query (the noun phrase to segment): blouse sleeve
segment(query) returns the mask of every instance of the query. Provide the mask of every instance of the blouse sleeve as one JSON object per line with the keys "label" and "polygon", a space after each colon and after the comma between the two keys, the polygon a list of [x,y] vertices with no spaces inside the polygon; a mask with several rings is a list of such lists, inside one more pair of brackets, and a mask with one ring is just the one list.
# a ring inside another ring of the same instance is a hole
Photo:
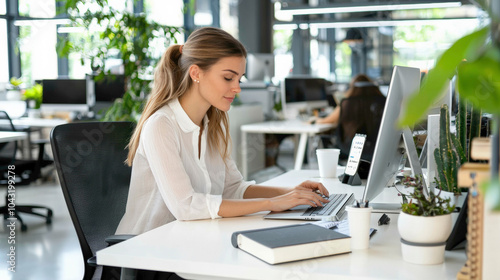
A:
{"label": "blouse sleeve", "polygon": [[243,196],[247,188],[251,185],[255,184],[255,181],[244,181],[243,178],[234,161],[231,157],[227,162],[225,180],[225,185],[223,193],[223,199],[243,199]]}
{"label": "blouse sleeve", "polygon": [[181,151],[180,139],[176,133],[176,129],[172,128],[176,124],[170,120],[165,116],[152,116],[144,126],[141,135],[141,142],[144,152],[161,195],[171,213],[179,220],[194,220],[196,219],[219,218],[218,213],[222,199],[221,195],[214,195],[195,192],[184,166],[180,155]]}

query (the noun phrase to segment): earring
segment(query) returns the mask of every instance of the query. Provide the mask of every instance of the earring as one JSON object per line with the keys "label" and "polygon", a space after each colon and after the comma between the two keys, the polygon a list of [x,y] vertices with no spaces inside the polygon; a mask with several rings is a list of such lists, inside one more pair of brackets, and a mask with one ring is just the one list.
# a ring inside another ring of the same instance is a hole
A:
{"label": "earring", "polygon": [[201,81],[197,80],[193,80],[194,82],[199,83]]}

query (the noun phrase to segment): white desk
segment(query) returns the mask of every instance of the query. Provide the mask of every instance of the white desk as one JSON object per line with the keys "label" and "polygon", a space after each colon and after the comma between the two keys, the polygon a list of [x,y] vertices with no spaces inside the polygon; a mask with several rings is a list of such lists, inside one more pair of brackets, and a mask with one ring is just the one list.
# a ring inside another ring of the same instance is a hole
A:
{"label": "white desk", "polygon": [[58,125],[67,123],[67,121],[62,119],[54,119],[32,118],[19,118],[17,119],[12,119],[12,122],[16,128],[23,130],[27,128],[27,141],[24,145],[23,152],[23,156],[25,153],[27,159],[32,159],[31,147],[32,141],[32,137],[31,132],[38,130],[40,131],[40,139],[49,139],[44,137],[41,129],[46,128],[51,129]]}
{"label": "white desk", "polygon": [[[408,263],[402,259],[397,223],[398,214],[390,214],[391,221],[389,225],[378,226],[377,222],[382,214],[372,214],[371,226],[378,229],[377,233],[370,239],[370,249],[345,254],[276,265],[270,265],[232,246],[230,241],[231,235],[235,231],[283,225],[298,222],[292,221],[263,220],[262,213],[242,217],[192,221],[175,221],[124,242],[97,252],[97,264],[132,268],[175,272],[187,279],[306,279],[416,279],[455,279],[457,273],[466,262],[465,250],[446,252],[444,264],[427,266]],[[318,170],[294,170],[262,184],[287,186],[294,185],[306,179],[320,180],[332,192],[353,191],[358,197],[363,191],[363,187],[353,187],[342,184],[336,179],[318,179]]]}
{"label": "white desk", "polygon": [[58,125],[67,123],[67,121],[62,119],[54,119],[32,118],[20,118],[18,119],[13,119],[12,121],[15,126],[28,126],[31,128],[52,128]]}
{"label": "white desk", "polygon": [[247,134],[250,133],[279,134],[293,134],[300,135],[299,143],[295,153],[295,162],[294,169],[299,170],[301,169],[306,149],[306,145],[309,137],[319,133],[327,131],[335,127],[333,124],[315,124],[313,125],[303,121],[297,120],[288,120],[286,121],[273,121],[243,125],[241,126],[242,138],[242,175],[246,180],[248,177],[248,159],[253,157],[249,153],[247,141]]}
{"label": "white desk", "polygon": [[11,141],[24,140],[27,138],[28,134],[24,132],[14,132],[4,131],[0,131],[0,143],[9,142]]}

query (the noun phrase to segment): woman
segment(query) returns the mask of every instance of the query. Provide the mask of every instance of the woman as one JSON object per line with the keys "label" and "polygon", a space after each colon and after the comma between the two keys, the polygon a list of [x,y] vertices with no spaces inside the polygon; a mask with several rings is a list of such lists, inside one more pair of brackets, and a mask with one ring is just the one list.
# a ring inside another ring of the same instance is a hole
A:
{"label": "woman", "polygon": [[[353,77],[349,85],[349,88],[344,97],[345,98],[353,97],[362,95],[366,95],[383,96],[378,87],[369,77],[364,74],[359,74]],[[314,123],[319,123],[317,124],[326,123],[338,124],[340,116],[340,112],[341,106],[337,106],[332,113],[327,116],[323,118],[319,118],[312,121]]]}
{"label": "woman", "polygon": [[316,206],[329,202],[320,195],[328,196],[328,192],[321,183],[306,181],[293,188],[281,188],[255,185],[251,182],[245,182],[229,154],[230,137],[228,130],[227,111],[235,97],[241,90],[239,84],[245,71],[246,51],[242,44],[221,29],[207,27],[196,30],[189,37],[184,45],[176,45],[169,47],[161,59],[155,73],[153,90],[129,144],[129,154],[127,163],[132,166],[132,176],[126,212],[119,225],[116,233],[139,234],[175,220],[189,220],[239,216],[266,210],[273,211],[281,211],[300,205]]}

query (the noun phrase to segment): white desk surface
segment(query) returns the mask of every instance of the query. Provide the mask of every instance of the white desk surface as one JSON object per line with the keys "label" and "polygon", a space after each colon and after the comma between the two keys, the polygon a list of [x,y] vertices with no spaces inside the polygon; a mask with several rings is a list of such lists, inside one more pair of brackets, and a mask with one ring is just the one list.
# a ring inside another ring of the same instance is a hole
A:
{"label": "white desk surface", "polygon": [[322,132],[325,132],[336,127],[332,124],[310,124],[304,121],[298,120],[285,120],[283,121],[271,121],[242,125],[240,129],[242,133],[242,168],[241,172],[244,178],[248,179],[248,158],[252,158],[252,155],[248,155],[253,151],[248,149],[247,138],[247,133],[285,134],[293,134],[300,135],[300,137],[296,147],[294,170],[301,170],[306,150],[306,145],[309,137]]}
{"label": "white desk surface", "polygon": [[4,131],[0,131],[0,143],[3,142],[8,142],[12,141],[23,140],[27,139],[28,134],[24,132],[16,132]]}
{"label": "white desk surface", "polygon": [[322,132],[327,131],[335,127],[333,124],[310,124],[304,121],[298,120],[286,120],[282,121],[269,121],[265,122],[242,125],[240,130],[245,132],[260,133],[264,133],[287,134],[298,134],[305,133],[314,134]]}
{"label": "white desk surface", "polygon": [[[390,225],[377,226],[381,213],[372,214],[371,226],[378,230],[370,240],[370,246],[368,250],[354,251],[348,254],[332,256],[276,265],[270,265],[232,246],[230,239],[233,232],[243,230],[276,226],[301,222],[293,221],[263,220],[263,212],[244,217],[193,221],[175,221],[121,243],[97,252],[97,264],[143,269],[175,272],[188,279],[352,279],[454,279],[466,260],[465,250],[445,252],[445,263],[440,265],[417,265],[405,262],[402,258],[397,223],[398,214],[390,214]],[[306,179],[320,180],[331,191],[340,192],[353,189],[356,195],[363,192],[363,187],[352,187],[342,184],[336,179],[318,179],[318,170],[303,170],[289,172],[262,184],[284,186],[295,185]]]}
{"label": "white desk surface", "polygon": [[67,121],[62,119],[54,119],[34,118],[21,118],[17,119],[13,119],[12,121],[14,125],[18,125],[29,126],[33,128],[52,128],[58,125],[67,123]]}

